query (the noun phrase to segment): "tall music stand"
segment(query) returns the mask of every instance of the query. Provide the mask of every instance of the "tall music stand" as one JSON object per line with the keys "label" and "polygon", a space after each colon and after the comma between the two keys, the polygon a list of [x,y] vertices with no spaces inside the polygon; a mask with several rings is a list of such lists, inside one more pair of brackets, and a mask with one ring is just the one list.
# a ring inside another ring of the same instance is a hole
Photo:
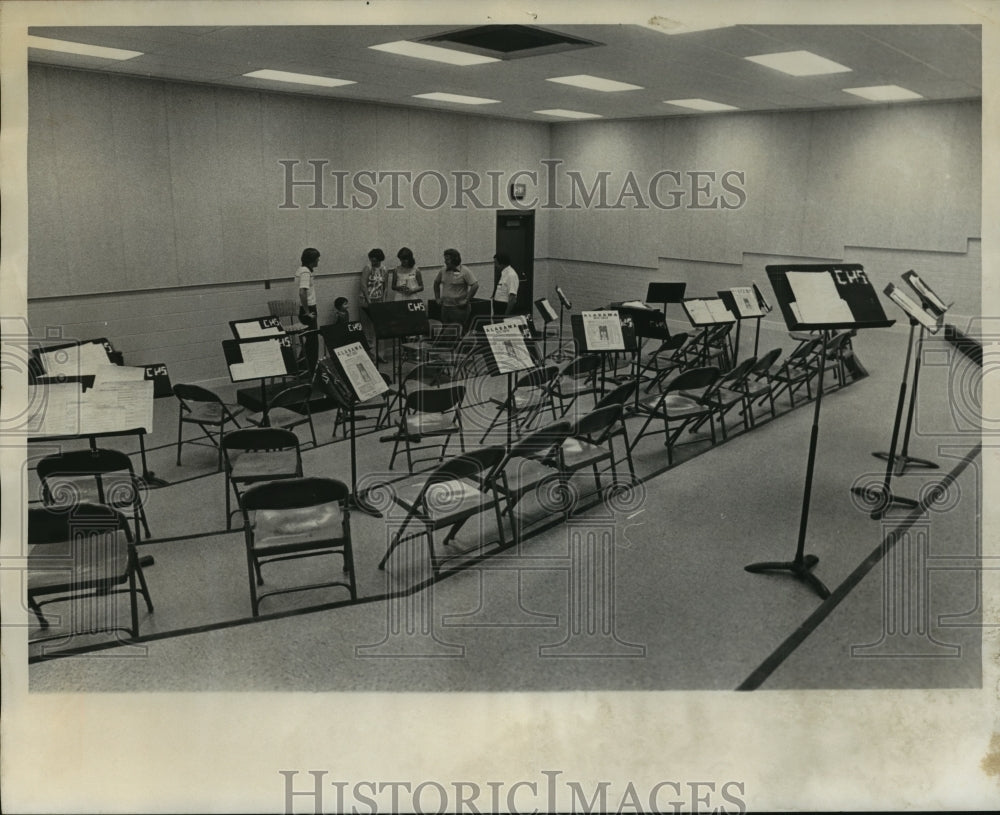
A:
{"label": "tall music stand", "polygon": [[[920,503],[912,499],[900,497],[893,492],[891,482],[893,474],[901,474],[903,469],[898,466],[900,457],[896,453],[904,407],[907,397],[907,379],[913,353],[915,333],[919,325],[921,349],[925,328],[934,334],[939,330],[943,313],[933,316],[890,282],[884,290],[885,295],[903,310],[909,318],[909,330],[905,360],[899,391],[889,451],[873,453],[874,457],[887,461],[883,482],[878,489],[869,486],[852,488],[852,492],[874,505],[870,517],[877,520],[882,518],[891,506],[895,504],[911,509],[917,508]],[[907,423],[907,433],[909,433],[913,405],[916,395],[915,389],[910,395],[911,410]],[[936,468],[934,463],[920,459],[913,459],[928,468]],[[919,352],[914,375],[916,379],[919,368]]]}
{"label": "tall music stand", "polygon": [[382,514],[368,504],[357,492],[357,465],[355,411],[356,404],[384,392],[388,387],[372,361],[369,352],[359,342],[333,348],[331,355],[317,364],[317,378],[320,385],[337,407],[345,411],[348,417],[351,482],[351,492],[348,500],[352,507],[372,517],[381,518]]}
{"label": "tall music stand", "polygon": [[760,329],[761,320],[763,316],[770,313],[773,309],[755,282],[752,285],[752,289],[757,300],[758,306],[762,312],[762,317],[757,319],[756,325],[754,345],[754,357],[758,355]]}
{"label": "tall music stand", "polygon": [[715,297],[684,298],[682,305],[692,327],[701,329],[702,343],[703,348],[700,354],[704,364],[708,364],[710,356],[710,329],[737,322],[737,318],[725,305],[721,298]]}
{"label": "tall music stand", "polygon": [[[686,282],[650,282],[647,289],[646,300],[647,303],[657,303],[663,305],[663,313],[665,316],[668,303],[680,303],[684,300],[686,288]],[[666,338],[670,338],[669,329],[666,332]]]}
{"label": "tall music stand", "polygon": [[298,363],[290,335],[282,333],[277,335],[266,335],[243,339],[223,340],[222,345],[224,355],[232,382],[237,383],[259,379],[262,420],[267,425],[267,379],[295,375],[298,370]]}
{"label": "tall music stand", "polygon": [[547,357],[547,349],[548,325],[557,320],[558,316],[546,297],[535,301],[536,308],[541,316],[543,321],[542,334],[543,345],[542,354],[543,359]]}
{"label": "tall music stand", "polygon": [[526,342],[525,334],[529,332],[527,320],[485,324],[481,326],[487,351],[486,358],[489,376],[507,375],[507,409],[506,448],[509,452],[512,442],[513,402],[513,387],[515,375],[519,372],[530,370],[536,367],[536,360]]}
{"label": "tall music stand", "polygon": [[638,351],[635,324],[631,316],[611,309],[594,311],[585,311],[571,316],[571,327],[575,346],[583,353],[595,353],[601,355],[601,397],[605,394],[605,378],[607,354],[613,353]]}
{"label": "tall music stand", "polygon": [[[729,311],[736,316],[736,335],[733,352],[734,364],[739,363],[739,353],[742,321],[746,319],[757,319],[757,337],[759,337],[759,331],[760,319],[765,316],[752,287],[746,286],[717,291],[718,296]],[[757,343],[755,338],[754,357],[757,353]]]}
{"label": "tall music stand", "polygon": [[557,286],[555,290],[560,303],[559,322],[558,349],[553,353],[552,358],[556,360],[562,360],[568,357],[573,358],[575,354],[566,355],[563,346],[564,311],[572,311],[572,304],[567,297],[561,288]]}
{"label": "tall music stand", "polygon": [[429,315],[425,301],[418,299],[404,300],[370,304],[368,311],[373,323],[376,337],[376,349],[379,339],[389,339],[393,340],[393,374],[397,383],[402,382],[402,351],[400,346],[403,339],[412,336],[426,336],[430,334]]}
{"label": "tall music stand", "polygon": [[752,573],[786,572],[812,589],[823,599],[829,597],[830,591],[812,571],[818,563],[819,557],[804,552],[817,445],[829,331],[886,327],[893,325],[895,321],[887,319],[877,295],[860,264],[767,266],[766,270],[789,331],[820,331],[822,339],[816,396],[807,462],[797,546],[793,560],[782,562],[762,562],[746,565],[745,570]]}

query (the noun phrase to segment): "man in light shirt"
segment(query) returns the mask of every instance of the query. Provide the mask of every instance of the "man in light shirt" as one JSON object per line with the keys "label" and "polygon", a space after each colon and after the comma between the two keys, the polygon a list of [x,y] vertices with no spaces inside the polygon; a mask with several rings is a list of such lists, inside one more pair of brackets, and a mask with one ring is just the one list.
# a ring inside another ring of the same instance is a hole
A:
{"label": "man in light shirt", "polygon": [[498,316],[513,315],[517,309],[517,300],[519,281],[517,272],[511,267],[509,256],[504,253],[496,253],[494,257],[495,267],[499,274],[492,299],[493,303],[493,315]]}
{"label": "man in light shirt", "polygon": [[467,328],[471,317],[471,302],[479,286],[478,282],[472,273],[461,265],[461,255],[456,249],[448,249],[443,253],[445,268],[439,272],[433,284],[434,296],[441,308],[441,322],[445,324],[459,324],[463,331]]}

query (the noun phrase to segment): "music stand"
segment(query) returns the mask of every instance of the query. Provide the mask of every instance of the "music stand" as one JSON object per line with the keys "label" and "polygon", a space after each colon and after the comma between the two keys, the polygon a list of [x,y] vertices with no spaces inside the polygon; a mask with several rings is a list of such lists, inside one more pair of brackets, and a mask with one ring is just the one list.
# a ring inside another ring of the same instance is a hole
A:
{"label": "music stand", "polygon": [[635,352],[637,348],[635,325],[630,315],[621,315],[617,310],[584,311],[571,317],[571,327],[575,346],[583,353],[597,353],[601,355],[601,395],[604,396],[605,384],[606,361],[608,353],[627,352]]}
{"label": "music stand", "polygon": [[[559,345],[556,351],[553,355],[553,359],[562,360],[567,356],[564,350],[563,345],[564,311],[572,311],[572,304],[566,296],[561,287],[556,286],[555,290],[560,303],[559,322],[559,334],[558,339]],[[572,358],[574,355],[570,353],[569,357]]]}
{"label": "music stand", "polygon": [[547,359],[547,347],[548,325],[552,322],[559,318],[554,309],[546,297],[535,301],[535,305],[543,320],[542,334],[543,342],[542,357]]}
{"label": "music stand", "polygon": [[[646,302],[648,303],[655,302],[663,305],[663,313],[665,316],[667,303],[681,303],[684,299],[686,288],[686,282],[650,282],[647,287]],[[667,331],[667,339],[670,335],[668,329]]]}
{"label": "music stand", "polygon": [[[608,306],[617,309],[624,323],[629,319],[634,327],[635,345],[633,376],[637,384],[632,410],[639,411],[639,390],[638,385],[641,366],[641,356],[642,348],[645,339],[652,339],[662,342],[670,337],[663,311],[647,307],[641,308],[621,303]],[[618,383],[622,382],[624,378],[617,378]],[[612,377],[612,381],[616,381],[616,377]]]}
{"label": "music stand", "polygon": [[[762,317],[772,311],[772,307],[763,294],[755,282],[752,285],[753,292],[756,297],[758,305],[762,313]],[[758,353],[760,327],[761,319],[757,319],[754,345],[754,356],[756,357]]]}
{"label": "music stand", "polygon": [[388,388],[366,349],[359,341],[349,345],[334,347],[333,354],[317,364],[318,382],[337,407],[345,411],[348,417],[351,482],[351,492],[348,500],[351,506],[372,517],[381,518],[382,514],[365,502],[357,493],[357,457],[356,448],[355,405],[385,392]]}
{"label": "music stand", "polygon": [[[884,290],[885,295],[903,310],[909,317],[909,330],[906,354],[899,391],[889,452],[873,452],[874,456],[887,462],[883,483],[878,491],[872,487],[856,487],[851,490],[873,504],[873,509],[870,515],[871,519],[881,519],[893,503],[912,509],[919,507],[919,501],[894,495],[891,486],[893,473],[902,474],[906,464],[899,468],[898,463],[905,454],[896,455],[896,446],[899,436],[904,406],[907,398],[907,378],[913,353],[914,335],[919,324],[920,328],[919,346],[922,350],[923,333],[925,329],[935,334],[940,328],[943,310],[933,316],[890,282]],[[910,396],[910,411],[907,423],[907,434],[909,433],[913,406],[916,396],[915,386]],[[912,459],[927,468],[936,468],[937,464],[921,459]],[[919,369],[919,350],[914,375],[916,381]]]}
{"label": "music stand", "polygon": [[858,264],[767,266],[766,270],[789,331],[820,331],[822,339],[817,389],[809,447],[796,552],[792,561],[754,563],[743,568],[750,573],[787,572],[811,588],[824,600],[831,592],[812,571],[820,559],[815,555],[805,555],[804,551],[816,454],[828,338],[831,330],[888,327],[896,321],[887,319],[877,296],[862,266]]}
{"label": "music stand", "polygon": [[737,321],[735,316],[726,306],[720,297],[685,298],[682,302],[682,306],[692,326],[701,329],[702,349],[699,355],[703,364],[707,364],[710,357],[710,336],[715,335],[709,329],[730,325]]}
{"label": "music stand", "polygon": [[506,447],[509,452],[512,441],[513,406],[512,400],[514,377],[518,372],[529,370],[536,367],[536,362],[526,342],[525,334],[529,332],[527,320],[513,321],[481,325],[488,353],[486,357],[489,376],[507,375],[507,426]]}
{"label": "music stand", "polygon": [[[764,314],[751,286],[735,287],[728,290],[721,290],[716,292],[728,310],[736,316],[736,335],[733,352],[734,364],[738,363],[742,320],[747,319],[757,319],[757,334],[759,338],[759,323]],[[755,339],[754,356],[757,352],[757,343]]]}
{"label": "music stand", "polygon": [[402,381],[402,352],[399,346],[405,337],[430,335],[430,327],[427,306],[423,300],[417,299],[404,300],[369,304],[368,312],[373,324],[376,338],[376,351],[379,339],[392,339],[393,373],[397,382]]}
{"label": "music stand", "polygon": [[222,340],[223,351],[232,382],[237,383],[259,379],[261,407],[265,425],[267,413],[267,396],[266,379],[291,375],[297,372],[298,366],[295,352],[289,335],[282,333],[278,335],[267,335],[244,339]]}

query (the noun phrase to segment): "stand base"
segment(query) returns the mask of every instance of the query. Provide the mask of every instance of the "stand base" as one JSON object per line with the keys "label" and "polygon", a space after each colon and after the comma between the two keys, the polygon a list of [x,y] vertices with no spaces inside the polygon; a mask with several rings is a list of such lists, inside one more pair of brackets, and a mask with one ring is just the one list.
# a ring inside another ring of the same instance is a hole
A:
{"label": "stand base", "polygon": [[883,486],[879,488],[854,487],[850,491],[861,498],[866,506],[871,506],[870,518],[874,520],[880,520],[890,508],[894,505],[910,509],[917,509],[920,505],[918,501],[896,495],[888,488]]}
{"label": "stand base", "polygon": [[150,487],[155,488],[170,486],[170,482],[160,478],[156,477],[152,471],[148,471],[142,475],[141,480]]}
{"label": "stand base", "polygon": [[802,559],[789,562],[764,562],[752,564],[744,567],[747,572],[756,573],[779,572],[788,572],[795,578],[809,586],[822,600],[830,597],[830,592],[820,579],[813,574],[811,570],[818,564],[819,558],[814,555],[806,555]]}
{"label": "stand base", "polygon": [[[939,464],[928,460],[907,455],[897,455],[895,458],[894,473],[901,476],[909,467],[925,469],[939,469]],[[872,452],[873,456],[887,462],[891,459],[888,452]]]}
{"label": "stand base", "polygon": [[352,493],[348,498],[348,504],[351,509],[359,511],[374,518],[382,518],[384,515],[363,501],[364,500]]}

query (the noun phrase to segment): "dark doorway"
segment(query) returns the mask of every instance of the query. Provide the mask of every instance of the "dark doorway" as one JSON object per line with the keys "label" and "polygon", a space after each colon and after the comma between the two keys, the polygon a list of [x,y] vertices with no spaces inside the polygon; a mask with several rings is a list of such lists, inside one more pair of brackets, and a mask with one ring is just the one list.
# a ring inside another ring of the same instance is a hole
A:
{"label": "dark doorway", "polygon": [[[534,211],[510,210],[499,210],[496,219],[496,253],[506,253],[509,257],[513,268],[517,271],[519,278],[517,309],[519,314],[531,314],[533,298],[534,215]],[[494,269],[494,289],[499,275]],[[493,296],[491,291],[488,297]]]}

